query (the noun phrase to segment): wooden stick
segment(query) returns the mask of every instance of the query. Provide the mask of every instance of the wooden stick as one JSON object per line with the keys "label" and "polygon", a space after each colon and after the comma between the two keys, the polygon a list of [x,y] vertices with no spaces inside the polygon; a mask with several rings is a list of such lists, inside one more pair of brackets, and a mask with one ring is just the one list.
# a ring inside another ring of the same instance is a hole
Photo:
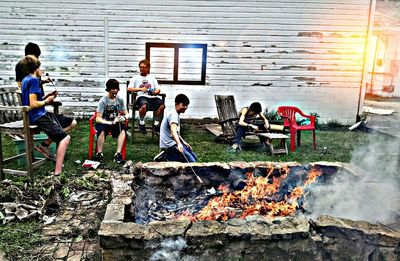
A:
{"label": "wooden stick", "polygon": [[[201,183],[203,183],[202,179],[198,176],[191,165],[189,165],[189,166],[196,177],[199,181]],[[190,163],[184,153],[182,151],[183,156],[188,164],[189,163]]]}

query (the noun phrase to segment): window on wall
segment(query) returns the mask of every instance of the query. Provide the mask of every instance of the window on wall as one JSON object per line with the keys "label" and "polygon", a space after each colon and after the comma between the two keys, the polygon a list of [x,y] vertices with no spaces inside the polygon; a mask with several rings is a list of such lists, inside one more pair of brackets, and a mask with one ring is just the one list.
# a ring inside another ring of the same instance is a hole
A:
{"label": "window on wall", "polygon": [[207,44],[192,44],[170,43],[146,43],[146,59],[151,62],[151,72],[153,75],[157,75],[158,82],[161,84],[182,84],[205,85],[206,71]]}

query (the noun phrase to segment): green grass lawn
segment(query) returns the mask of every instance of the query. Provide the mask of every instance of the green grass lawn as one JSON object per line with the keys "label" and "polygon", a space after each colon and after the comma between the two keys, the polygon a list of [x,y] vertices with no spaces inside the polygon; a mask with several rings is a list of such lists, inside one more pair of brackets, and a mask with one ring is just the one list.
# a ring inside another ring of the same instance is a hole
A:
{"label": "green grass lawn", "polygon": [[[272,156],[259,146],[258,140],[251,140],[245,139],[242,153],[232,153],[228,151],[229,144],[215,142],[214,136],[207,131],[202,125],[190,124],[184,124],[182,127],[182,135],[186,141],[190,143],[198,157],[200,162],[210,162],[221,161],[225,162],[234,161],[273,161],[284,162],[295,161],[301,163],[306,163],[320,161],[332,161],[349,162],[354,149],[367,143],[371,136],[380,136],[377,134],[370,134],[362,132],[351,132],[346,130],[346,128],[339,128],[335,130],[317,130],[317,150],[312,150],[312,139],[311,132],[306,131],[302,133],[302,146],[297,148],[295,152],[289,152],[289,155],[276,155]],[[88,120],[83,120],[78,122],[78,126],[70,133],[72,138],[65,158],[64,171],[67,177],[71,176],[80,175],[88,170],[81,167],[81,162],[87,159],[88,141]],[[127,153],[127,159],[136,162],[146,162],[153,161],[153,157],[159,152],[157,137],[152,140],[151,134],[143,135],[135,132],[133,145],[128,138]],[[104,153],[105,161],[101,168],[114,169],[118,169],[122,167],[112,162],[113,157],[116,147],[116,140],[109,137],[106,140]],[[15,144],[11,139],[6,137],[3,142],[3,149],[5,156],[9,155],[15,151]],[[54,167],[54,163],[48,162],[37,170],[36,177],[48,174]],[[389,139],[382,138],[385,140],[389,143]],[[324,147],[328,149],[324,152]]]}

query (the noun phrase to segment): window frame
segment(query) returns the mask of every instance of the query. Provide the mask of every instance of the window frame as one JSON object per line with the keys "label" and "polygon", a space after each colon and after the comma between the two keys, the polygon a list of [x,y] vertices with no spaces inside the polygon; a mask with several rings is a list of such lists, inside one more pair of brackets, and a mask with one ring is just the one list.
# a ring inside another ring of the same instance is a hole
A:
{"label": "window frame", "polygon": [[[197,85],[205,85],[206,79],[206,74],[207,52],[207,44],[201,44],[179,43],[166,43],[146,42],[146,59],[151,62],[151,48],[174,48],[174,59],[173,76],[173,80],[157,80],[161,84],[174,84]],[[195,80],[178,80],[179,70],[179,50],[184,48],[197,48],[202,49],[202,59],[201,74],[201,78],[199,81]]]}

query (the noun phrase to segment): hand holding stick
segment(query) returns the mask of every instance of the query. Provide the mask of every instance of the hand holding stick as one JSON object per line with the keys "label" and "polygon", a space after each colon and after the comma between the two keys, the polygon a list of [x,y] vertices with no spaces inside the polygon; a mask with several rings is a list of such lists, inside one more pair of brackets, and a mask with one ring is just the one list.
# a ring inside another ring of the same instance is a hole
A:
{"label": "hand holding stick", "polygon": [[46,75],[47,79],[42,82],[49,83],[51,83],[55,90],[52,92],[50,92],[55,94],[56,95],[54,96],[59,98],[59,102],[62,103],[61,98],[62,97],[58,96],[58,90],[57,90],[55,85],[53,81],[49,76],[49,73],[46,73]]}

